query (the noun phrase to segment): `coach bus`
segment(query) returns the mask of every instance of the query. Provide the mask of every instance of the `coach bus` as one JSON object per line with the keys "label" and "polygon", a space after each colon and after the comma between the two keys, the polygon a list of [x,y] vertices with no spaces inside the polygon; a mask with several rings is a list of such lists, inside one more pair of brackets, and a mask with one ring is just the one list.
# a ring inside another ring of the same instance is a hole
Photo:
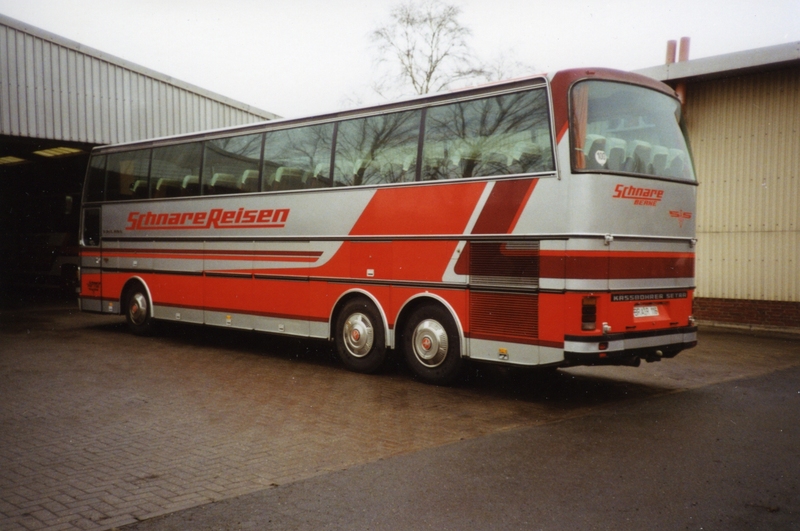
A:
{"label": "coach bus", "polygon": [[696,182],[676,92],[660,82],[635,74],[606,69],[575,69],[343,112],[95,148],[87,170],[81,216],[80,308],[84,311],[124,315],[133,333],[148,333],[154,320],[168,320],[331,340],[347,369],[369,373],[382,368],[391,350],[399,351],[422,381],[440,384],[451,382],[466,359],[520,366],[631,365],[668,358],[697,343],[693,315]]}

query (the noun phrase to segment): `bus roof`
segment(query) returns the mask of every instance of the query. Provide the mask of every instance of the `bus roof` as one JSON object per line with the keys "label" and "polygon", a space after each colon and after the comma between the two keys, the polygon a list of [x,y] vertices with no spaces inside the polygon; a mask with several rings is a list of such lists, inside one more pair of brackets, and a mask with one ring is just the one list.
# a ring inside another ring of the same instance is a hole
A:
{"label": "bus roof", "polygon": [[674,90],[664,83],[640,74],[607,68],[577,68],[558,71],[553,74],[539,74],[456,89],[448,92],[421,95],[405,99],[368,106],[296,118],[286,118],[211,130],[96,147],[91,151],[96,154],[161,145],[241,134],[254,133],[302,125],[329,122],[361,117],[393,111],[407,110],[431,105],[507,92],[513,92],[550,83],[554,88],[553,102],[556,113],[555,120],[559,124],[559,106],[566,106],[566,96],[569,86],[578,81],[589,79],[599,79],[624,82],[644,86],[676,97]]}

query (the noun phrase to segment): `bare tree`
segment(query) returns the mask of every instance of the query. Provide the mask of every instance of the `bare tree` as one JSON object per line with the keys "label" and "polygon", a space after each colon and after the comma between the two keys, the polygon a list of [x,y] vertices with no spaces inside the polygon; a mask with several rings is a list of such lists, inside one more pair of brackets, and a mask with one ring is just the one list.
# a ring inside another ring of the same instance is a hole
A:
{"label": "bare tree", "polygon": [[481,78],[488,82],[498,81],[528,75],[535,73],[534,67],[530,64],[523,61],[519,60],[513,50],[509,49],[503,52],[496,53],[490,60],[485,62],[481,68]]}
{"label": "bare tree", "polygon": [[390,98],[444,91],[461,85],[495,81],[532,73],[533,67],[529,64],[518,60],[512,50],[497,54],[488,62],[481,62],[468,43],[472,31],[459,20],[461,8],[441,0],[407,0],[391,9],[388,23],[371,32],[371,40],[375,45],[378,79],[373,85],[374,92],[385,98]]}
{"label": "bare tree", "polygon": [[378,65],[388,69],[388,73],[374,87],[379,94],[386,96],[390,93],[409,93],[409,87],[414,94],[424,94],[446,90],[456,83],[467,79],[486,78],[487,71],[482,67],[468,44],[471,31],[458,20],[462,10],[455,5],[447,4],[440,0],[423,0],[419,2],[410,0],[393,8],[390,14],[390,22],[371,33],[371,40],[377,45]]}

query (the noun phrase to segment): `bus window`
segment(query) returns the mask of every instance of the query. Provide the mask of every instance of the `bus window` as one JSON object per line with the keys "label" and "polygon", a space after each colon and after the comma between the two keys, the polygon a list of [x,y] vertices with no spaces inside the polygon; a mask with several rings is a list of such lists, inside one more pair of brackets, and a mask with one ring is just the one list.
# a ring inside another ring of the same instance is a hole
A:
{"label": "bus window", "polygon": [[340,186],[410,182],[415,180],[417,154],[421,111],[407,111],[340,122],[337,135],[334,178],[336,186]]}
{"label": "bus window", "polygon": [[438,106],[429,109],[426,116],[422,180],[431,180],[530,173],[554,170],[553,155],[546,93],[543,88],[529,91]]}
{"label": "bus window", "polygon": [[287,190],[326,187],[330,186],[330,164],[332,139],[334,125],[330,123],[319,125],[281,130],[266,133],[263,161],[262,190]]}
{"label": "bus window", "polygon": [[643,87],[607,81],[585,81],[576,84],[572,90],[572,114],[573,168],[577,170],[606,171],[676,179],[693,182],[695,179],[690,161],[689,148],[685,138],[679,101],[665,94]]}
{"label": "bus window", "polygon": [[108,158],[105,201],[114,201],[132,199],[146,199],[148,195],[148,177],[150,161],[150,149],[110,154]]}
{"label": "bus window", "polygon": [[83,210],[82,243],[85,246],[100,246],[100,208],[92,208]]}
{"label": "bus window", "polygon": [[84,203],[99,201],[103,201],[104,197],[106,157],[104,154],[100,156],[93,156],[90,161],[89,166],[84,193]]}
{"label": "bus window", "polygon": [[155,198],[176,197],[200,195],[199,179],[201,162],[202,146],[201,141],[183,144],[174,145],[153,149],[153,155],[152,170],[150,176],[150,197]]}
{"label": "bus window", "polygon": [[210,140],[206,142],[204,154],[203,173],[203,194],[220,194],[254,192],[259,191],[259,166],[263,141],[263,134],[255,134]]}

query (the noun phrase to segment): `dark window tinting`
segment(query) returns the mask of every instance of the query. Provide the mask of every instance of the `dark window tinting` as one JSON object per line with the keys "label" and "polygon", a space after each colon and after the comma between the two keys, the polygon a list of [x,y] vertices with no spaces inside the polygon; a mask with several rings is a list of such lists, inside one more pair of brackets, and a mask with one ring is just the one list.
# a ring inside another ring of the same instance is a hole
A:
{"label": "dark window tinting", "polygon": [[334,179],[337,186],[395,183],[414,181],[416,165],[421,111],[408,111],[347,121],[340,123],[337,135]]}
{"label": "dark window tinting", "polygon": [[202,142],[194,142],[153,149],[153,155],[152,168],[150,176],[150,196],[154,198],[177,197],[199,195],[200,191],[199,179],[202,153]]}
{"label": "dark window tinting", "polygon": [[103,201],[104,197],[105,176],[106,156],[102,155],[100,156],[93,156],[90,161],[84,193],[84,202]]}
{"label": "dark window tinting", "polygon": [[528,173],[554,170],[547,97],[545,89],[527,91],[433,107],[427,111],[424,143],[422,180],[431,180]]}
{"label": "dark window tinting", "polygon": [[263,140],[263,134],[250,135],[231,137],[207,141],[205,145],[203,171],[203,194],[221,194],[255,192],[259,190],[259,165]]}
{"label": "dark window tinting", "polygon": [[280,130],[266,133],[263,162],[262,190],[288,190],[330,187],[330,166],[333,123],[292,129]]}
{"label": "dark window tinting", "polygon": [[114,201],[130,199],[146,199],[148,195],[148,176],[150,161],[150,149],[110,154],[108,157],[105,201]]}
{"label": "dark window tinting", "polygon": [[100,243],[100,208],[92,208],[83,210],[82,242],[86,246],[98,246]]}

